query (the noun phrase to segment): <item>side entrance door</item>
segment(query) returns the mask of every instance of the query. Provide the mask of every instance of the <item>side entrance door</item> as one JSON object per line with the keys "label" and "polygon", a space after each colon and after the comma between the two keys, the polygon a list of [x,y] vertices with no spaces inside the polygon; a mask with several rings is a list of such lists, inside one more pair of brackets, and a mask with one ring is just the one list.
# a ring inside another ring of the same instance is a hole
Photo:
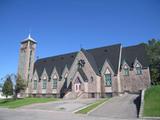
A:
{"label": "side entrance door", "polygon": [[81,89],[81,84],[80,83],[76,83],[75,86],[75,92],[79,92]]}

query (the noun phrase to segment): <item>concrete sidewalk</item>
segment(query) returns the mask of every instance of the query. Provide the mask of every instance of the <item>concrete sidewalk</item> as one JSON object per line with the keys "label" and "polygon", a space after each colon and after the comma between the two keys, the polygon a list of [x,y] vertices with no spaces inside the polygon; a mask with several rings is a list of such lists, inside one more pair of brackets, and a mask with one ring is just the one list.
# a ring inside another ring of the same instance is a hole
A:
{"label": "concrete sidewalk", "polygon": [[44,110],[57,111],[72,112],[87,105],[92,103],[96,101],[98,99],[75,99],[73,100],[62,100],[53,102],[45,103],[36,104],[20,107],[22,108],[17,108],[20,109],[29,109]]}

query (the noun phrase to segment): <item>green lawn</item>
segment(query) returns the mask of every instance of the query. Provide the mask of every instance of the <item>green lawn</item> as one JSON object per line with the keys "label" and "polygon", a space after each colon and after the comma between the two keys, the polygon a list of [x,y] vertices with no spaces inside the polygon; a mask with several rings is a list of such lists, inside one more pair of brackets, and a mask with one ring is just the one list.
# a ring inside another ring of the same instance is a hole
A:
{"label": "green lawn", "polygon": [[160,85],[156,85],[158,86],[153,86],[147,90],[146,89],[144,100],[144,114],[143,112],[144,116],[151,116],[160,117]]}
{"label": "green lawn", "polygon": [[86,114],[97,107],[98,106],[108,100],[106,99],[100,99],[102,100],[97,100],[97,101],[91,104],[87,107],[83,109],[82,109],[75,113]]}
{"label": "green lawn", "polygon": [[20,107],[26,105],[34,104],[35,103],[43,103],[53,101],[59,100],[55,98],[25,98],[23,99],[18,99],[16,100],[12,99],[0,100],[0,107],[15,108]]}

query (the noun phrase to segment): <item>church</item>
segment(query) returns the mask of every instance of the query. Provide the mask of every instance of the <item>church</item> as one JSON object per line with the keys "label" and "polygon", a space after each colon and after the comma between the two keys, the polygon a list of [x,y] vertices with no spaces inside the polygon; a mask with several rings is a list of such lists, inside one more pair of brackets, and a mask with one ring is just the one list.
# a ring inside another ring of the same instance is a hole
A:
{"label": "church", "polygon": [[85,49],[81,48],[79,51],[45,58],[40,58],[35,61],[35,52],[37,43],[30,35],[21,42],[19,57],[18,73],[27,83],[27,88],[25,92],[27,96],[38,97],[55,97],[67,99],[86,98],[98,98],[102,97],[111,96],[121,95],[125,93],[138,93],[139,91],[149,87],[151,82],[150,77],[149,63],[148,60],[144,45],[142,44],[124,47],[120,44],[109,45],[105,45],[101,47],[90,49]]}

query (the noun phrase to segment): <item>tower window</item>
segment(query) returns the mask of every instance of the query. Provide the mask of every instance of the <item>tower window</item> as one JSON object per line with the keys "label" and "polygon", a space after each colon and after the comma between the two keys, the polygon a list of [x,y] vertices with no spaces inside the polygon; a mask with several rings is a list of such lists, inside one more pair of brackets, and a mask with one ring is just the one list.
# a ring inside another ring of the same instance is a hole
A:
{"label": "tower window", "polygon": [[112,84],[111,74],[105,74],[105,85],[107,86],[111,86]]}
{"label": "tower window", "polygon": [[32,49],[30,52],[29,63],[28,73],[30,70],[32,57]]}

